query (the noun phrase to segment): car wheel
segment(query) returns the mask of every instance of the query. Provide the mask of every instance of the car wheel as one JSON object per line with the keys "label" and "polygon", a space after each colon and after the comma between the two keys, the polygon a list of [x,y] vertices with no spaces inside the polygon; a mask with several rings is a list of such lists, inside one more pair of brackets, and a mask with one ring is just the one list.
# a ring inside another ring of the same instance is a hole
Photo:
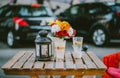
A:
{"label": "car wheel", "polygon": [[106,30],[103,28],[95,28],[92,33],[92,39],[93,43],[97,46],[103,46],[107,44],[109,40],[109,37]]}
{"label": "car wheel", "polygon": [[7,43],[9,47],[15,47],[16,43],[13,32],[11,31],[9,31],[7,35]]}

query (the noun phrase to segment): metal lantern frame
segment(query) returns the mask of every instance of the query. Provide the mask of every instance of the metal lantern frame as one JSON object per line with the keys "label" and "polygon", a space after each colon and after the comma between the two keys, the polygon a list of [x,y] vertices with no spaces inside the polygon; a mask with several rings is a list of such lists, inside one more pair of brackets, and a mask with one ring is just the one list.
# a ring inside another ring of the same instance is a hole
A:
{"label": "metal lantern frame", "polygon": [[53,56],[52,47],[52,40],[51,39],[47,37],[47,31],[40,31],[39,33],[39,37],[36,37],[35,41],[36,49],[35,53],[36,57],[36,60],[39,61],[45,61],[52,60]]}

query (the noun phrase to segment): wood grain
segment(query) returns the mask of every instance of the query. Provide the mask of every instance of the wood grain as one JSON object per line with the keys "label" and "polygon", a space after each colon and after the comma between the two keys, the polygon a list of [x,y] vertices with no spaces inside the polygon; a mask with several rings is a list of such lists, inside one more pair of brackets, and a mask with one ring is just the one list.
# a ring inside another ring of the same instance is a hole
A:
{"label": "wood grain", "polygon": [[73,75],[77,78],[81,78],[86,75],[101,75],[105,72],[106,68],[106,67],[98,57],[92,52],[83,53],[81,58],[76,58],[78,59],[74,58],[74,56],[69,52],[70,53],[65,53],[65,59],[63,60],[59,60],[43,61],[35,61],[35,57],[34,52],[30,52],[22,51],[18,53],[12,58],[4,65],[2,66],[2,70],[3,69],[5,74],[8,75],[28,75],[32,77],[30,78],[38,78],[39,75],[43,75],[52,77],[58,75],[62,75],[60,76],[64,78],[68,75]]}

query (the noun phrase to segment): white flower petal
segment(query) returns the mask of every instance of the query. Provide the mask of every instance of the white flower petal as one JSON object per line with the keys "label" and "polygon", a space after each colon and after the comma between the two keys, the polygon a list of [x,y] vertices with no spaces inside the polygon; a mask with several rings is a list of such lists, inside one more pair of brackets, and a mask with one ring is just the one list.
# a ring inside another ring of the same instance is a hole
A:
{"label": "white flower petal", "polygon": [[70,26],[70,29],[68,31],[69,36],[72,36],[73,34],[73,30]]}
{"label": "white flower petal", "polygon": [[52,32],[56,32],[60,31],[60,27],[57,25],[53,25],[51,29]]}

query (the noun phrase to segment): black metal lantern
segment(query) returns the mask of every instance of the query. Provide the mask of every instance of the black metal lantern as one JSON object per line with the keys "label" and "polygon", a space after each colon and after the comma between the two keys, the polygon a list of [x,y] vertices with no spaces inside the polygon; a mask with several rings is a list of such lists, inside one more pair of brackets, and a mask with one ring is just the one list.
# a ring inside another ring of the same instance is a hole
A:
{"label": "black metal lantern", "polygon": [[36,54],[36,60],[38,60],[42,61],[43,59],[43,61],[52,60],[53,56],[52,49],[52,40],[51,39],[47,37],[48,32],[44,30],[43,30],[39,32],[39,37],[36,37],[35,41],[36,49],[35,56]]}

